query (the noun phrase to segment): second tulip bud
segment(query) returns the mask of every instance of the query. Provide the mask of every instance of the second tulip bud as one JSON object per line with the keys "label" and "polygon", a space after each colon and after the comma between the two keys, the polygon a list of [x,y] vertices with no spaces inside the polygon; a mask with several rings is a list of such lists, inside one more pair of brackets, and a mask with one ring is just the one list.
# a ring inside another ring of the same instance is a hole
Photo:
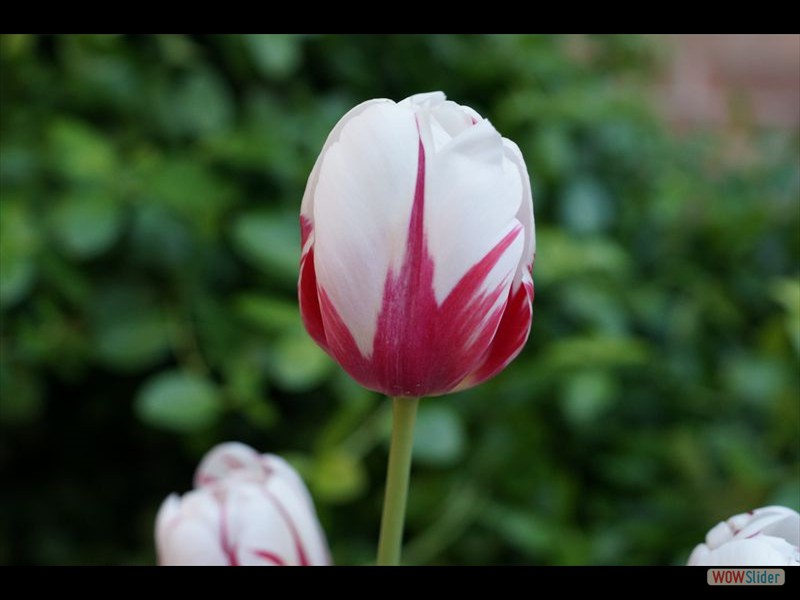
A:
{"label": "second tulip bud", "polygon": [[262,455],[244,444],[232,442],[218,445],[209,452],[198,467],[195,477],[195,489],[182,497],[173,494],[164,501],[158,514],[156,524],[156,544],[160,565],[277,566],[310,566],[331,564],[325,537],[317,520],[312,500],[298,474],[280,457],[268,454]]}

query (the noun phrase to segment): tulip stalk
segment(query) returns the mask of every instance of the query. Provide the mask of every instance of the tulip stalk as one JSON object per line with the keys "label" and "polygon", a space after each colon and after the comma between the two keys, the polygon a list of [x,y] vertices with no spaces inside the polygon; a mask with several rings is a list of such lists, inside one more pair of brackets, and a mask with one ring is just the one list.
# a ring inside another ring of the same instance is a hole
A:
{"label": "tulip stalk", "polygon": [[400,564],[401,552],[413,446],[413,433],[419,398],[395,397],[393,401],[393,418],[392,435],[389,455],[387,479],[377,558],[377,565],[382,566],[396,566]]}

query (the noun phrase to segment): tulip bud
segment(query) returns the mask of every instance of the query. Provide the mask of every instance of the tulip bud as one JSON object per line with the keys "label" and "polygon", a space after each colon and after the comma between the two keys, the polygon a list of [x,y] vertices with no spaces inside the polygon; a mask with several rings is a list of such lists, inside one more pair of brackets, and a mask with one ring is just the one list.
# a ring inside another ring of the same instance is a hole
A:
{"label": "tulip bud", "polygon": [[225,566],[254,565],[297,566],[330,565],[330,557],[325,538],[317,519],[312,500],[301,479],[293,469],[280,457],[268,454],[260,455],[253,449],[243,444],[232,442],[218,445],[205,456],[195,473],[195,489],[181,497],[173,493],[162,505],[156,520],[155,535],[159,565],[212,565]]}
{"label": "tulip bud", "polygon": [[688,566],[800,566],[800,514],[788,508],[777,506],[769,506],[746,513],[736,515],[725,521],[718,524],[708,532],[704,544],[699,544],[693,551],[688,561]]}
{"label": "tulip bud", "polygon": [[384,99],[368,100],[349,111],[332,130],[310,175],[301,207],[302,258],[298,283],[301,314],[311,337],[363,386],[393,396],[428,396],[471,387],[497,374],[521,351],[530,331],[533,295],[532,266],[535,248],[534,218],[529,176],[519,148],[472,109],[447,100],[441,92],[416,95],[397,103]]}

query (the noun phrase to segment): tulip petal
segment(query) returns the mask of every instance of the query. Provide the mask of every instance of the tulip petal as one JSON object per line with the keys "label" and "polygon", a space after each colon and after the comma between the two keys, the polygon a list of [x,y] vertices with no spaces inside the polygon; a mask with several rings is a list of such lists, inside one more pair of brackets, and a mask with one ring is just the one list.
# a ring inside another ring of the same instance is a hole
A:
{"label": "tulip petal", "polygon": [[711,551],[706,544],[698,544],[693,550],[687,562],[687,566],[698,566],[704,564],[704,561],[708,560],[708,556]]}
{"label": "tulip petal", "polygon": [[308,180],[302,201],[300,221],[301,227],[301,241],[302,253],[298,288],[300,312],[305,325],[311,336],[322,348],[327,349],[323,324],[320,311],[314,260],[314,199],[319,179],[319,175],[323,157],[330,146],[339,141],[342,129],[348,122],[362,113],[372,106],[383,104],[394,104],[388,99],[374,99],[362,103],[350,110],[339,120],[327,138],[322,150],[316,161]]}
{"label": "tulip petal", "polygon": [[748,538],[760,534],[782,538],[792,545],[796,546],[800,545],[800,513],[781,507],[765,507],[754,512],[754,516],[735,533],[737,538]]}
{"label": "tulip petal", "polygon": [[733,538],[735,532],[731,527],[728,521],[723,521],[714,526],[706,535],[705,541],[708,546],[713,549],[716,548],[729,541]]}
{"label": "tulip petal", "polygon": [[262,454],[261,459],[262,467],[267,475],[267,478],[271,485],[277,480],[285,482],[291,489],[292,496],[296,496],[313,510],[313,501],[304,483],[299,475],[289,463],[278,455],[270,454]]}
{"label": "tulip petal", "polygon": [[173,493],[166,498],[160,507],[156,517],[155,530],[155,538],[157,551],[167,547],[166,542],[168,538],[168,533],[173,524],[180,516],[180,511],[181,501],[178,495]]}
{"label": "tulip petal", "polygon": [[399,271],[390,271],[385,286],[372,355],[366,356],[359,352],[354,338],[324,288],[320,289],[321,306],[331,352],[344,368],[362,385],[391,395],[404,396],[435,395],[452,390],[477,364],[486,351],[499,323],[513,270],[493,289],[485,290],[485,281],[495,272],[498,264],[506,254],[515,251],[518,257],[522,249],[521,225],[517,222],[460,280],[442,303],[437,302],[434,286],[434,263],[428,251],[424,229],[426,165],[424,147],[420,139],[418,173],[403,265]]}
{"label": "tulip petal", "polygon": [[308,332],[314,341],[328,352],[327,339],[319,299],[315,266],[313,245],[309,245],[308,249],[303,255],[301,259],[300,272],[298,286],[299,305],[301,317]]}
{"label": "tulip petal", "polygon": [[[522,195],[522,184],[517,167],[504,157],[502,138],[488,121],[484,120],[464,131],[438,152],[429,157],[426,175],[425,213],[424,218],[428,247],[435,266],[433,284],[437,302],[441,304],[467,272],[485,256],[511,231],[521,225],[516,218]],[[491,291],[504,284],[509,285],[519,263],[523,244],[515,244],[502,255],[481,286],[482,291]]]}
{"label": "tulip petal", "polygon": [[[282,516],[290,532],[296,552],[299,564],[312,565],[329,565],[331,561],[324,533],[317,519],[313,504],[305,487],[299,488],[291,481],[281,477],[277,477],[270,481],[267,492],[272,497],[273,503]],[[305,504],[303,511],[296,509]]]}
{"label": "tulip petal", "polygon": [[156,534],[157,548],[160,565],[225,566],[231,564],[221,544],[220,531],[221,522],[219,509],[211,494],[203,490],[187,493],[180,502],[180,514],[175,512],[177,508],[174,496],[167,499],[160,510],[166,514],[157,518]]}
{"label": "tulip petal", "polygon": [[265,496],[266,490],[256,484],[241,484],[228,489],[225,506],[225,512],[230,543],[236,554],[238,563],[243,566],[266,565],[299,565],[303,564],[295,554],[295,541],[283,515],[275,506],[272,496]]}
{"label": "tulip petal", "polygon": [[373,99],[364,102],[351,109],[339,120],[327,138],[322,150],[316,161],[308,180],[301,205],[301,215],[304,219],[304,223],[301,227],[301,233],[302,245],[305,246],[309,234],[313,228],[313,213],[314,197],[319,178],[319,174],[322,158],[330,146],[338,141],[343,127],[351,120],[359,115],[372,106],[379,104],[394,104],[390,99]]}
{"label": "tulip petal", "polygon": [[244,470],[262,471],[261,456],[247,445],[237,442],[227,442],[216,446],[206,454],[196,470],[194,484],[198,488],[212,484],[227,476],[233,471]]}
{"label": "tulip petal", "polygon": [[531,185],[527,167],[518,145],[504,137],[503,142],[506,158],[516,166],[522,183],[523,196],[516,216],[519,222],[523,225],[525,233],[524,249],[515,281],[516,286],[522,280],[524,270],[532,269],[535,254],[536,242]]}
{"label": "tulip petal", "polygon": [[533,282],[528,273],[524,271],[522,284],[516,290],[512,287],[506,307],[496,333],[481,365],[458,386],[459,390],[467,389],[485,381],[502,371],[522,350],[529,336],[532,318],[532,304],[534,296]]}
{"label": "tulip petal", "polygon": [[[325,290],[330,302],[347,325],[360,353],[366,356],[371,354],[386,279],[390,270],[399,270],[405,253],[406,239],[416,180],[418,135],[413,114],[409,109],[392,104],[377,103],[370,106],[343,125],[338,140],[325,151],[320,168],[313,207],[314,233],[314,262],[318,287]],[[326,335],[329,324],[324,310],[322,314]]]}
{"label": "tulip petal", "polygon": [[[695,550],[690,558],[689,565],[706,566],[787,566],[792,564],[788,555],[782,549],[777,549],[773,543],[755,539],[743,539],[741,540],[734,540],[708,552],[704,552]],[[789,545],[783,540],[776,540],[782,542],[791,549]]]}
{"label": "tulip petal", "polygon": [[269,478],[266,486],[244,482],[228,490],[225,506],[228,539],[239,565],[285,565],[306,566],[331,564],[324,535],[316,520],[316,514],[304,495],[299,495],[294,483],[277,476]]}
{"label": "tulip petal", "polygon": [[312,497],[299,475],[284,459],[276,455],[266,454],[261,458],[266,468],[270,473],[269,489],[275,498],[284,498],[295,506],[304,506],[303,510],[296,510],[292,512],[297,516],[291,520],[299,540],[306,540],[303,546],[305,555],[310,564],[317,565],[326,565],[331,563],[331,558],[328,552],[328,547],[324,532],[317,519]]}

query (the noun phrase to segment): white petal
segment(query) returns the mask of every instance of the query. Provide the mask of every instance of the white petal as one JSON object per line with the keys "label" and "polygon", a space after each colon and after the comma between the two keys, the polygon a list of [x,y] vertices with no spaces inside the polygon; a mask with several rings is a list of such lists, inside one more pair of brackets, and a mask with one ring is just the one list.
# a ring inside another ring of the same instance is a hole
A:
{"label": "white petal", "polygon": [[779,537],[768,535],[759,534],[752,538],[751,538],[771,547],[775,551],[780,553],[787,561],[786,565],[796,565],[800,560],[800,549],[796,546]]}
{"label": "white petal", "polygon": [[707,534],[705,540],[706,544],[712,549],[716,548],[732,539],[734,534],[728,522],[720,522],[711,529]]}
{"label": "white petal", "polygon": [[307,505],[305,498],[297,495],[294,486],[277,477],[272,477],[267,486],[257,485],[239,485],[229,490],[225,511],[231,547],[235,549],[239,565],[321,565],[329,563],[327,548],[312,507]]}
{"label": "white petal", "polygon": [[313,501],[302,479],[293,467],[284,459],[278,455],[270,454],[263,454],[261,460],[264,467],[268,474],[268,481],[275,477],[285,482],[295,490],[295,493],[305,498],[309,505],[313,506]]}
{"label": "white petal", "polygon": [[238,442],[227,442],[216,446],[207,452],[197,468],[194,481],[195,487],[200,487],[214,483],[225,477],[235,470],[261,470],[260,456],[253,448]]}
{"label": "white petal", "polygon": [[710,553],[710,549],[704,544],[698,544],[694,549],[691,554],[687,562],[687,566],[697,566],[703,564],[703,561],[708,559],[707,558]]}
{"label": "white petal", "polygon": [[314,195],[318,181],[319,175],[319,169],[324,155],[329,147],[338,140],[342,129],[346,123],[363,112],[371,106],[383,103],[393,104],[392,100],[384,99],[371,99],[356,106],[346,113],[337,123],[329,134],[317,159],[308,180],[301,205],[301,215],[313,220],[313,207]]}
{"label": "white petal", "polygon": [[[465,130],[439,151],[426,156],[425,223],[429,251],[434,261],[434,290],[436,300],[440,305],[466,273],[495,247],[510,231],[521,226],[516,218],[523,192],[518,167],[505,157],[501,135],[485,120]],[[522,235],[518,241],[509,248],[484,282],[484,291],[510,284],[510,277],[516,270],[522,251]]]}
{"label": "white petal", "polygon": [[180,513],[181,501],[178,495],[173,493],[164,500],[157,514],[155,526],[155,539],[157,550],[165,547],[166,537],[166,533],[171,525],[180,517]]}
{"label": "white petal", "polygon": [[535,226],[530,179],[526,164],[519,148],[513,141],[503,138],[503,144],[507,158],[517,167],[522,184],[523,196],[516,216],[524,228],[525,234],[524,247],[515,280],[517,286],[532,263],[535,255]]}
{"label": "white petal", "polygon": [[786,566],[791,564],[791,558],[771,544],[758,539],[745,539],[732,541],[712,550],[705,555],[697,556],[693,553],[692,558],[696,561],[689,564],[704,566]]}
{"label": "white petal", "polygon": [[424,109],[430,109],[445,101],[446,97],[444,93],[440,91],[433,91],[435,92],[420,93],[408,97],[398,103],[399,106],[408,107],[414,111],[418,111]]}
{"label": "white petal", "polygon": [[313,503],[309,494],[304,485],[297,486],[297,482],[290,478],[276,478],[269,481],[268,488],[271,493],[282,502],[290,518],[298,537],[302,544],[307,559],[311,565],[325,565],[330,564],[330,559],[327,542],[323,531],[319,523]]}
{"label": "white petal", "polygon": [[477,122],[482,120],[476,112],[468,108],[451,101],[444,101],[433,108],[431,113],[434,118],[442,128],[452,139]]}
{"label": "white petal", "polygon": [[220,544],[220,515],[219,506],[210,494],[206,490],[188,493],[180,503],[179,512],[175,513],[175,503],[168,498],[162,508],[167,516],[157,522],[157,546],[160,565],[228,565],[229,562]]}
{"label": "white petal", "polygon": [[800,516],[800,513],[790,508],[777,505],[768,505],[770,506],[760,507],[751,512],[754,517],[760,517],[766,515],[771,515],[776,514],[786,516]]}
{"label": "white petal", "polygon": [[756,532],[760,532],[765,535],[778,537],[784,539],[791,545],[796,546],[800,545],[800,513],[786,507],[772,506],[754,510],[751,520],[740,530],[736,537],[747,537]]}
{"label": "white petal", "polygon": [[263,487],[255,484],[247,485],[242,484],[230,489],[226,501],[225,514],[230,544],[236,553],[237,561],[242,565],[293,565],[298,564],[293,538],[285,520],[271,498],[266,495]]}
{"label": "white petal", "polygon": [[431,139],[433,143],[431,147],[434,153],[440,151],[453,139],[482,119],[473,119],[474,111],[468,111],[463,107],[451,101],[445,101],[435,105],[430,111],[428,121],[430,129]]}
{"label": "white petal", "polygon": [[389,103],[375,103],[343,125],[337,142],[332,143],[323,156],[313,200],[315,263],[318,285],[323,288],[354,338],[359,349],[366,356],[371,355],[373,340],[381,307],[385,282],[390,269],[399,270],[404,255],[417,175],[419,140],[414,116],[410,109]]}

